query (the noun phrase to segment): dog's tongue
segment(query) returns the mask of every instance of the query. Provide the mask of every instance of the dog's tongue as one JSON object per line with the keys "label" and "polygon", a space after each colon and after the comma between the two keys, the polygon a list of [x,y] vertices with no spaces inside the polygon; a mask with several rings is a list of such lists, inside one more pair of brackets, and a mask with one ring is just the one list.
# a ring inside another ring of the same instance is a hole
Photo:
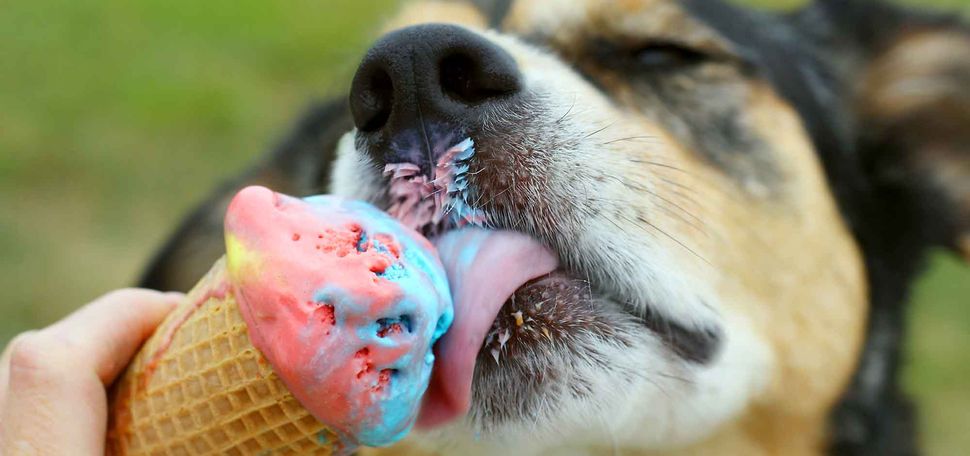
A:
{"label": "dog's tongue", "polygon": [[470,407],[471,387],[477,355],[493,322],[506,300],[521,286],[531,280],[554,271],[558,266],[558,259],[549,249],[524,234],[507,231],[489,231],[477,228],[466,228],[450,232],[435,241],[448,276],[454,300],[454,321],[451,328],[436,345],[437,359],[418,420],[418,427],[428,428],[442,425],[464,415]]}

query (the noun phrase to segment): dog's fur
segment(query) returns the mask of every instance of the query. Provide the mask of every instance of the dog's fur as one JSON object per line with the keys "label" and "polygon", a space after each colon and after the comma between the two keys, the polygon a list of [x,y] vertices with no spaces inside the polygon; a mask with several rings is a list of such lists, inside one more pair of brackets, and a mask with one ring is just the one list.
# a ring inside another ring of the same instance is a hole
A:
{"label": "dog's fur", "polygon": [[[970,31],[954,17],[917,12],[873,0],[818,0],[798,12],[778,15],[744,9],[718,0],[481,0],[409,3],[387,30],[428,22],[456,22],[506,50],[521,68],[524,93],[490,112],[483,123],[462,132],[476,139],[479,204],[490,226],[527,232],[556,250],[569,270],[589,280],[580,305],[535,312],[538,323],[561,331],[544,339],[517,332],[499,361],[480,356],[470,417],[441,431],[416,435],[391,452],[495,453],[910,454],[917,452],[914,411],[898,382],[905,304],[928,248],[941,246],[970,257]],[[386,206],[386,183],[370,158],[376,143],[353,128],[346,102],[342,98],[313,108],[284,143],[246,174],[224,185],[186,221],[150,266],[142,285],[163,289],[188,289],[222,251],[221,220],[227,200],[242,185],[258,183],[290,194],[340,193]]]}

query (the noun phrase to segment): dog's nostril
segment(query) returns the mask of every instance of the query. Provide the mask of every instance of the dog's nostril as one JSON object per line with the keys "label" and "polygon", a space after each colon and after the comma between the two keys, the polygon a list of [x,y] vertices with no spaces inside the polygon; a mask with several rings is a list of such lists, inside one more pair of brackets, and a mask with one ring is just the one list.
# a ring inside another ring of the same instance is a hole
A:
{"label": "dog's nostril", "polygon": [[354,92],[354,98],[351,103],[356,124],[360,130],[367,132],[373,132],[381,129],[387,122],[391,115],[394,100],[393,83],[389,74],[382,69],[375,69],[364,81],[360,90]]}
{"label": "dog's nostril", "polygon": [[513,80],[488,73],[485,68],[481,67],[482,63],[473,57],[463,53],[457,53],[444,57],[439,64],[439,79],[442,90],[446,96],[465,103],[476,104],[513,93],[517,88]]}
{"label": "dog's nostril", "polygon": [[460,55],[453,55],[445,58],[439,63],[440,71],[440,82],[443,92],[447,95],[460,100],[469,101],[468,98],[475,97],[470,86],[472,60],[466,56]]}

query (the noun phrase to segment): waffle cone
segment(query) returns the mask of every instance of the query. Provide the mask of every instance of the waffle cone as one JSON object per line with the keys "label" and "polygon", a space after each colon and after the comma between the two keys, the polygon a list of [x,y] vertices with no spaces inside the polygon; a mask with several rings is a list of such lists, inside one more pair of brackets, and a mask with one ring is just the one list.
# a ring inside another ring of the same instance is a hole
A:
{"label": "waffle cone", "polygon": [[228,283],[224,259],[218,262],[187,296],[185,300],[162,324],[142,348],[112,391],[107,447],[110,454],[120,455],[163,454],[335,454],[341,452],[337,435],[311,415],[291,394],[263,356],[250,342],[246,325]]}

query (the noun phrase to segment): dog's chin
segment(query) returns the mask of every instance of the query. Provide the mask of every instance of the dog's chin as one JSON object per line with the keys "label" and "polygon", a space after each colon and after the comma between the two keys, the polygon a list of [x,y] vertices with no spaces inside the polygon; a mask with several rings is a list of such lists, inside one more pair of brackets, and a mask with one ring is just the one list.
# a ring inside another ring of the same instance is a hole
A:
{"label": "dog's chin", "polygon": [[632,330],[634,318],[611,302],[597,297],[587,282],[560,271],[532,281],[523,286],[507,301],[497,317],[478,356],[473,381],[471,407],[465,422],[479,438],[505,440],[519,436],[527,428],[534,437],[557,426],[576,404],[604,404],[600,396],[607,393],[614,396],[618,391],[600,391],[607,376],[616,380],[612,387],[622,389],[633,374],[631,368],[615,364],[617,352],[635,350],[636,340]]}

